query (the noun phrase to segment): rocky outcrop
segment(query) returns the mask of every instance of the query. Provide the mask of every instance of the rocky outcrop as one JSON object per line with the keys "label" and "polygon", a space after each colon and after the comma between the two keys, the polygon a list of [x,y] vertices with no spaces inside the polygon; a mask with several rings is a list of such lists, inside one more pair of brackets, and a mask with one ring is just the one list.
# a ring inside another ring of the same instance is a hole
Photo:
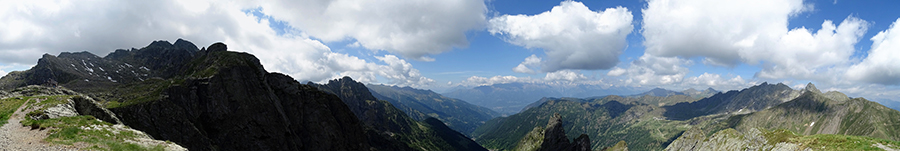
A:
{"label": "rocky outcrop", "polygon": [[46,107],[40,107],[38,113],[32,115],[34,119],[44,119],[75,116],[82,115],[89,115],[106,122],[113,124],[120,124],[122,123],[114,113],[107,109],[102,107],[97,101],[90,97],[62,87],[49,87],[33,85],[15,89],[14,89],[11,94],[6,97],[38,96],[71,96],[63,102],[57,103],[45,104]]}
{"label": "rocky outcrop", "polygon": [[561,116],[556,112],[550,119],[545,129],[543,128],[537,127],[524,138],[520,140],[515,150],[522,151],[591,151],[591,145],[590,140],[586,134],[582,134],[572,142],[569,141],[562,124]]}
{"label": "rocky outcrop", "polygon": [[71,98],[71,103],[76,111],[81,115],[89,115],[93,116],[98,119],[114,124],[121,124],[122,122],[114,113],[107,109],[102,107],[98,102],[91,98],[86,96],[76,96]]}

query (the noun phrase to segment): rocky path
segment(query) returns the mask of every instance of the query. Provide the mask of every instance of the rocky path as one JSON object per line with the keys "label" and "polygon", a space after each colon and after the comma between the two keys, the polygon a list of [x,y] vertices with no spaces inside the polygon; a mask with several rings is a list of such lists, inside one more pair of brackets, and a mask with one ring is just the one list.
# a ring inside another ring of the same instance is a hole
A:
{"label": "rocky path", "polygon": [[18,151],[22,150],[35,151],[48,151],[71,150],[76,150],[78,149],[71,146],[52,145],[42,140],[47,137],[48,130],[33,130],[29,127],[21,126],[20,121],[22,121],[25,116],[26,111],[23,111],[26,105],[22,104],[9,119],[7,124],[4,124],[0,129],[0,151]]}

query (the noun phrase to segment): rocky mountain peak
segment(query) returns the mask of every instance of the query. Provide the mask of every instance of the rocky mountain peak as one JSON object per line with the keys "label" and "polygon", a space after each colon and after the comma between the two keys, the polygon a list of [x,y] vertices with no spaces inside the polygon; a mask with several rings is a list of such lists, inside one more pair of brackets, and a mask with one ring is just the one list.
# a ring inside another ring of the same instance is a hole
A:
{"label": "rocky mountain peak", "polygon": [[544,131],[544,137],[540,147],[538,150],[545,151],[564,151],[587,150],[591,150],[590,141],[587,135],[583,134],[576,139],[574,143],[570,143],[566,135],[561,117],[559,113],[555,113],[548,122],[547,128]]}
{"label": "rocky mountain peak", "polygon": [[195,52],[199,51],[198,47],[196,45],[189,41],[188,41],[180,38],[176,40],[176,42],[172,45],[178,48],[181,48],[189,51],[190,52]]}
{"label": "rocky mountain peak", "polygon": [[218,42],[209,46],[206,50],[209,52],[226,51],[227,51],[227,45],[223,44],[225,43]]}
{"label": "rocky mountain peak", "polygon": [[821,91],[817,89],[815,85],[810,82],[811,83],[808,83],[804,89],[805,90],[811,92],[818,93],[822,93]]}
{"label": "rocky mountain peak", "polygon": [[173,45],[167,41],[165,40],[157,40],[159,41],[154,41],[149,45],[146,47],[172,47]]}
{"label": "rocky mountain peak", "polygon": [[[91,53],[86,51],[81,51],[83,52],[62,52],[56,57],[63,58],[82,59],[99,59],[99,57]],[[47,57],[47,55],[44,55],[44,57]]]}

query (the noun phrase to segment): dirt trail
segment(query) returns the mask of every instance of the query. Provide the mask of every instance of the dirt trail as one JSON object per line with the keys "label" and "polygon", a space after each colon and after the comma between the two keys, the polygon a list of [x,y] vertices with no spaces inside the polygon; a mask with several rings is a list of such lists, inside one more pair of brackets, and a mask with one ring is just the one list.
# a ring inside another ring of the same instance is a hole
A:
{"label": "dirt trail", "polygon": [[73,146],[52,145],[42,140],[48,136],[48,130],[39,130],[37,129],[33,130],[29,127],[23,127],[20,123],[25,116],[25,106],[23,103],[9,119],[7,124],[4,124],[0,129],[0,151],[18,151],[22,150],[35,151],[48,151],[71,150],[78,150]]}

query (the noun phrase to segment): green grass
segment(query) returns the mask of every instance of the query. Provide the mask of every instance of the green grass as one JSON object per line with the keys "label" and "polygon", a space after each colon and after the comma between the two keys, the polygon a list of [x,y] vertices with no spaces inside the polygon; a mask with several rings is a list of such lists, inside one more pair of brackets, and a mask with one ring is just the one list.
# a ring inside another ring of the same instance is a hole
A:
{"label": "green grass", "polygon": [[[48,108],[55,106],[59,104],[64,104],[68,103],[68,99],[69,99],[76,96],[70,95],[55,95],[53,96],[38,96],[30,97],[34,99],[29,99],[30,100],[34,100],[27,103],[29,108],[30,107],[36,106],[41,107],[37,110],[45,110]],[[42,101],[38,102],[35,99],[38,99]]]}
{"label": "green grass", "polygon": [[847,135],[827,134],[806,135],[806,136],[796,134],[788,130],[782,129],[777,129],[771,131],[761,130],[768,141],[769,144],[776,144],[782,142],[786,142],[800,145],[801,149],[807,148],[815,150],[884,150],[873,145],[881,143],[883,145],[895,147],[900,147],[900,142],[872,137]]}
{"label": "green grass", "polygon": [[112,124],[98,120],[92,116],[74,116],[40,120],[36,120],[26,119],[21,122],[24,126],[29,126],[33,128],[38,128],[42,129],[51,128],[50,135],[44,140],[53,143],[71,145],[78,142],[88,143],[94,145],[89,149],[100,150],[164,150],[164,146],[158,145],[150,148],[146,148],[139,145],[125,142],[125,140],[130,140],[137,137],[137,134],[130,131],[123,131],[115,132],[105,129],[86,129],[82,127],[90,127],[91,125],[106,126],[111,126]]}
{"label": "green grass", "polygon": [[833,150],[884,150],[873,145],[880,143],[884,145],[896,147],[900,147],[900,142],[883,139],[874,138],[861,136],[841,135],[827,134],[818,134],[816,135],[812,135],[800,137],[795,137],[789,141],[802,144],[800,148],[808,148],[816,150],[822,149]]}
{"label": "green grass", "polygon": [[0,100],[0,126],[5,125],[12,114],[28,99],[26,98],[8,98]]}

